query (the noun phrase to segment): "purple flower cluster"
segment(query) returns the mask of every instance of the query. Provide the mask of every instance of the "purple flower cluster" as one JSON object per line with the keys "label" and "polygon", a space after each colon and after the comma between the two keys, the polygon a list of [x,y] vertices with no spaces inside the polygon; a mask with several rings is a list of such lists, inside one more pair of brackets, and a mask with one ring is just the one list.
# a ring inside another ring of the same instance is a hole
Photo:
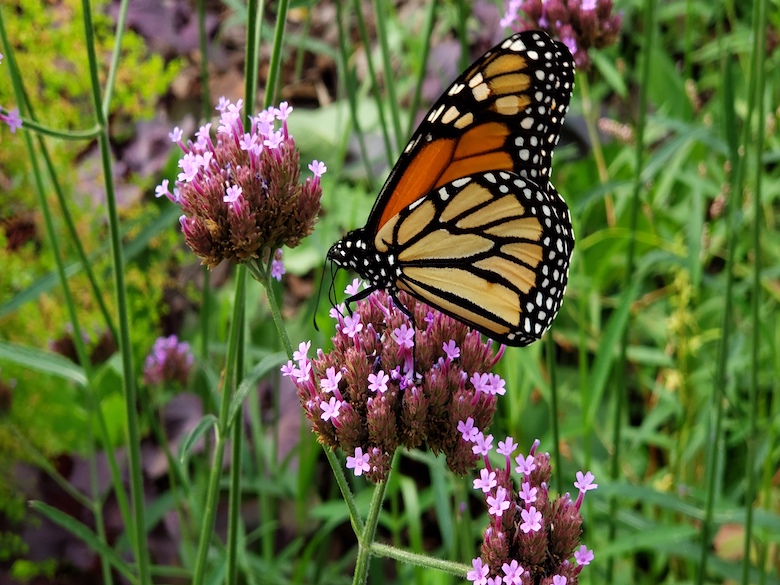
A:
{"label": "purple flower cluster", "polygon": [[612,13],[613,7],[612,0],[509,0],[505,14],[500,23],[502,27],[509,27],[517,32],[534,29],[543,29],[566,44],[573,55],[577,67],[586,70],[590,68],[591,62],[588,53],[590,48],[604,48],[617,41],[623,17]]}
{"label": "purple flower cluster", "polygon": [[510,477],[511,457],[517,446],[511,437],[498,443],[497,453],[505,456],[505,469],[492,469],[488,456],[492,448],[493,437],[479,432],[470,419],[459,424],[464,439],[474,443],[474,451],[483,457],[485,468],[481,470],[479,479],[474,480],[474,488],[483,492],[491,519],[485,533],[480,557],[473,560],[467,579],[477,585],[576,585],[582,568],[593,560],[593,553],[580,543],[582,519],[580,509],[585,492],[598,488],[591,473],[577,472],[575,486],[580,492],[575,502],[567,493],[553,500],[547,489],[551,473],[549,454],[536,452],[540,441],[535,441],[528,456],[519,455],[514,458],[516,472],[521,474],[520,489],[516,489]]}
{"label": "purple flower cluster", "polygon": [[[308,166],[314,175],[300,184],[300,156],[287,126],[287,119],[293,108],[283,101],[278,108],[269,108],[250,118],[250,128],[245,129],[241,114],[242,100],[234,104],[222,97],[217,108],[221,114],[215,137],[211,132],[211,123],[202,126],[196,134],[196,141],[182,142],[182,130],[175,128],[169,136],[185,153],[179,161],[180,172],[173,193],[169,189],[169,181],[165,180],[156,189],[156,197],[165,196],[182,207],[180,222],[187,245],[211,268],[226,259],[236,263],[247,262],[264,262],[282,246],[294,247],[312,231],[320,209],[321,187],[320,178],[327,169],[322,162],[314,161]],[[272,275],[280,279],[283,269],[275,265]],[[282,127],[275,127],[278,120]]]}
{"label": "purple flower cluster", "polygon": [[[386,479],[395,449],[401,445],[413,449],[425,442],[434,453],[445,453],[450,470],[461,475],[474,467],[479,458],[457,430],[457,422],[469,418],[485,429],[490,425],[495,413],[497,397],[505,392],[503,379],[489,372],[503,353],[503,346],[494,354],[491,341],[483,342],[479,333],[452,318],[432,310],[404,293],[399,293],[399,299],[413,316],[412,321],[385,291],[376,291],[357,303],[354,313],[346,316],[344,305],[330,311],[337,324],[332,350],[326,354],[319,349],[315,358],[308,358],[310,343],[302,343],[293,357],[281,370],[296,383],[302,405],[320,441],[331,448],[340,447],[347,455],[347,467],[375,482]],[[353,296],[360,289],[359,281],[355,280],[346,293]]]}
{"label": "purple flower cluster", "polygon": [[148,385],[161,385],[167,383],[176,382],[183,386],[187,383],[194,361],[189,344],[185,342],[179,342],[176,334],[168,337],[159,337],[155,342],[150,353],[145,360],[143,375],[144,383]]}

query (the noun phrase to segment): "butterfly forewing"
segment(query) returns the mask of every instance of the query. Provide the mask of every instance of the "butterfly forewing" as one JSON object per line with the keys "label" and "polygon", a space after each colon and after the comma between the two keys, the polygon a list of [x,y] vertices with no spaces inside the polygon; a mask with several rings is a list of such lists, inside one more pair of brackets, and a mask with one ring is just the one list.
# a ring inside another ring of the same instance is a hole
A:
{"label": "butterfly forewing", "polygon": [[401,210],[429,192],[458,178],[489,170],[511,171],[542,184],[549,175],[553,148],[557,141],[573,85],[573,61],[567,48],[541,31],[531,31],[513,35],[484,55],[455,81],[428,112],[399,159],[383,188],[368,219],[366,231],[374,233]]}

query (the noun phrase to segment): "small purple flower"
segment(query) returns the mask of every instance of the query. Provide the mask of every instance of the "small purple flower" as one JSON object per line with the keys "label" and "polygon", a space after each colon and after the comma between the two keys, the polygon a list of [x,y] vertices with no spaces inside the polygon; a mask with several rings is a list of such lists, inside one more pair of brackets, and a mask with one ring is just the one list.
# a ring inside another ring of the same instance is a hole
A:
{"label": "small purple flower", "polygon": [[[499,485],[496,490],[496,496],[494,497],[489,495],[486,499],[489,506],[489,514],[500,518],[503,514],[510,506],[510,502],[507,498],[507,490]],[[541,514],[538,515],[541,519]]]}
{"label": "small purple flower", "polygon": [[231,204],[237,202],[242,193],[242,188],[237,185],[232,185],[226,188],[226,192],[223,198],[223,201]]}
{"label": "small purple flower", "polygon": [[459,421],[457,426],[457,430],[461,433],[463,440],[467,442],[474,442],[480,433],[479,429],[474,426],[474,421],[472,417],[468,417],[466,421]]}
{"label": "small purple flower", "polygon": [[277,280],[277,281],[281,281],[283,276],[286,272],[285,266],[281,258],[281,248],[276,251],[277,258],[272,261],[271,270],[271,277]]}
{"label": "small purple flower", "polygon": [[271,133],[264,141],[263,145],[267,147],[271,150],[276,150],[282,142],[284,138],[282,130]]}
{"label": "small purple flower", "polygon": [[534,457],[531,455],[524,457],[520,453],[515,459],[516,463],[519,465],[515,468],[516,472],[521,473],[526,477],[527,477],[536,469],[536,465],[534,461]]}
{"label": "small purple flower", "polygon": [[520,529],[525,533],[540,531],[541,527],[542,514],[534,506],[530,506],[528,510],[521,510],[521,516],[524,522],[520,525]]}
{"label": "small purple flower", "polygon": [[274,108],[273,112],[277,119],[281,121],[286,121],[290,113],[292,113],[293,109],[286,101],[282,101],[279,106],[279,108]]}
{"label": "small purple flower", "polygon": [[499,441],[498,446],[497,453],[504,455],[508,458],[511,457],[511,453],[519,446],[514,442],[513,438],[508,436],[505,441]]}
{"label": "small purple flower", "polygon": [[357,476],[361,476],[364,472],[368,472],[371,468],[369,461],[369,453],[364,454],[361,447],[356,447],[354,454],[354,457],[350,456],[347,456],[346,461],[346,465],[347,469],[354,469],[354,474]]}
{"label": "small purple flower", "polygon": [[386,392],[388,388],[388,383],[391,377],[381,370],[380,369],[376,374],[371,373],[368,377],[369,386],[368,387],[370,391],[382,394]]}
{"label": "small purple flower", "polygon": [[593,551],[588,549],[586,545],[581,545],[577,551],[575,551],[574,556],[576,561],[580,566],[584,566],[589,565],[592,560],[594,559],[594,555]]}
{"label": "small purple flower", "polygon": [[495,374],[490,374],[489,380],[490,394],[495,395],[504,395],[506,392],[505,386],[505,382],[499,375]]}
{"label": "small purple flower", "polygon": [[476,558],[472,560],[472,565],[473,569],[467,573],[467,579],[477,585],[487,585],[487,578],[490,570],[489,566],[483,564],[482,558]]}
{"label": "small purple flower", "polygon": [[332,396],[328,402],[323,401],[319,404],[322,411],[321,417],[323,421],[328,421],[329,419],[336,420],[339,414],[339,411],[343,403],[336,398],[337,397]]}
{"label": "small purple flower", "polygon": [[282,365],[280,369],[283,376],[288,377],[292,377],[297,369],[294,364],[293,360],[288,360],[287,364]]}
{"label": "small purple flower", "polygon": [[509,564],[504,563],[501,570],[504,572],[503,583],[506,585],[522,585],[522,577],[526,570],[513,558]]}
{"label": "small purple flower", "polygon": [[313,160],[308,166],[309,170],[314,174],[315,178],[319,179],[327,170],[327,168],[325,164],[317,160]]}
{"label": "small purple flower", "polygon": [[169,138],[171,142],[177,144],[182,141],[183,133],[182,129],[177,126],[168,134]]}
{"label": "small purple flower", "polygon": [[471,376],[470,381],[474,387],[477,392],[482,392],[487,394],[491,394],[490,389],[490,377],[486,374],[481,374],[476,372]]}
{"label": "small purple flower", "polygon": [[589,471],[584,474],[579,470],[576,474],[576,480],[573,485],[582,493],[598,488],[598,484],[593,483],[595,478],[593,474]]}
{"label": "small purple flower", "polygon": [[344,317],[344,326],[341,331],[349,337],[349,338],[353,338],[357,334],[363,329],[363,324],[359,321],[361,321],[361,315],[356,313],[352,316],[348,316]]}
{"label": "small purple flower", "polygon": [[473,480],[473,485],[474,489],[481,489],[485,493],[490,492],[497,484],[496,477],[496,473],[487,469],[482,469],[480,472],[480,478]]}
{"label": "small purple flower", "polygon": [[400,347],[410,349],[414,346],[414,329],[409,327],[408,325],[404,323],[398,328],[393,331],[392,337]]}
{"label": "small purple flower", "polygon": [[447,361],[452,361],[456,359],[460,356],[460,350],[454,340],[449,340],[448,342],[442,345],[442,348],[445,353]]}
{"label": "small purple flower", "polygon": [[293,358],[296,362],[300,362],[302,360],[307,359],[308,355],[308,351],[310,350],[311,344],[311,340],[306,342],[299,342],[298,350],[293,352]]}
{"label": "small purple flower", "polygon": [[474,453],[486,458],[492,448],[493,435],[489,435],[485,436],[481,431],[477,436],[472,447],[472,450]]}
{"label": "small purple flower", "polygon": [[338,391],[338,385],[342,378],[342,372],[336,372],[334,367],[332,367],[327,370],[326,374],[326,378],[320,380],[320,386],[323,392],[329,393]]}
{"label": "small purple flower", "polygon": [[357,295],[360,291],[362,285],[362,281],[358,278],[355,278],[350,284],[346,286],[345,290],[345,294],[351,297]]}
{"label": "small purple flower", "polygon": [[526,504],[530,504],[536,501],[538,489],[535,487],[531,487],[530,483],[526,481],[522,484],[520,493],[518,495]]}
{"label": "small purple flower", "polygon": [[558,575],[554,575],[552,579],[552,585],[567,585],[567,578],[563,576]]}

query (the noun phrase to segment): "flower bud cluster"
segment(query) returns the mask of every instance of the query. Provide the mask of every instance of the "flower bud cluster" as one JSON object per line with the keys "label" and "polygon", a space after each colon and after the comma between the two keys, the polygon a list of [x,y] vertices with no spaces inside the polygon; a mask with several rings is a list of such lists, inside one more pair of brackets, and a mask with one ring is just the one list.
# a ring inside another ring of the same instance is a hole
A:
{"label": "flower bud cluster", "polygon": [[580,492],[575,502],[567,493],[553,499],[548,489],[551,472],[549,453],[537,453],[539,441],[535,441],[528,456],[521,454],[514,458],[516,472],[521,475],[520,488],[516,488],[510,477],[512,452],[518,447],[510,437],[499,443],[497,452],[505,457],[505,467],[493,469],[487,456],[492,449],[492,436],[486,437],[474,427],[473,421],[465,421],[461,426],[464,438],[469,437],[481,451],[485,464],[478,479],[474,480],[474,488],[483,492],[491,521],[485,532],[480,556],[472,561],[472,569],[466,577],[476,585],[577,585],[579,572],[593,559],[593,553],[580,543],[582,520],[580,509],[585,492],[598,487],[591,473],[578,472],[575,486]]}
{"label": "flower bud cluster", "polygon": [[[497,396],[505,392],[503,379],[489,372],[503,353],[503,346],[494,353],[491,341],[483,342],[479,333],[400,292],[398,299],[414,319],[409,318],[388,293],[377,290],[356,304],[355,312],[346,316],[343,305],[330,311],[337,323],[332,350],[326,353],[319,349],[315,358],[306,357],[311,344],[304,343],[281,371],[295,382],[302,405],[320,442],[332,448],[338,447],[348,454],[347,467],[375,482],[386,478],[396,449],[400,446],[414,448],[426,443],[434,453],[444,453],[450,470],[461,475],[474,467],[479,458],[457,430],[458,421],[471,418],[485,428],[491,424],[495,412]],[[360,285],[357,280],[347,290],[347,294],[356,295]]]}
{"label": "flower bud cluster", "polygon": [[148,385],[159,385],[174,382],[184,385],[187,383],[194,361],[193,355],[187,342],[179,342],[176,334],[166,337],[159,337],[155,342],[150,353],[145,360],[143,375],[144,383]]}
{"label": "flower bud cluster", "polygon": [[[292,109],[283,101],[278,108],[269,108],[250,118],[250,127],[246,129],[241,115],[242,99],[234,104],[222,97],[217,109],[222,114],[215,135],[211,133],[211,123],[204,125],[196,134],[196,141],[182,142],[182,130],[177,128],[170,134],[171,140],[180,146],[184,154],[179,162],[180,171],[172,194],[165,179],[156,190],[157,198],[164,195],[182,207],[180,222],[186,243],[208,266],[214,267],[224,259],[235,263],[265,261],[281,246],[295,247],[312,232],[320,209],[321,187],[320,178],[326,169],[324,164],[314,160],[309,166],[313,176],[300,183],[300,155],[292,135],[288,132],[287,119]],[[281,128],[276,128],[276,121],[281,122]]]}
{"label": "flower bud cluster", "polygon": [[561,40],[570,50],[574,58],[576,66],[586,70],[590,68],[591,62],[588,53],[590,48],[603,48],[615,43],[619,35],[622,17],[612,13],[613,7],[612,0],[509,0],[506,12],[501,22],[501,27],[510,27],[517,31],[536,29],[543,29],[552,36]]}

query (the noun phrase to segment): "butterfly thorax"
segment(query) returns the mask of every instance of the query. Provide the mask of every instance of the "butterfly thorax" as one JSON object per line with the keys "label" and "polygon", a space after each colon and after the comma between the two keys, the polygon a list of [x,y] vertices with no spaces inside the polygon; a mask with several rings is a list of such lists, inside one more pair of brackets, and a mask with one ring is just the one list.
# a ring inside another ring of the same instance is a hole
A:
{"label": "butterfly thorax", "polygon": [[368,238],[364,229],[359,229],[350,232],[332,246],[327,255],[327,259],[339,266],[353,271],[370,284],[371,289],[380,288],[393,292],[397,291],[396,280],[399,269],[394,264],[394,257],[392,253],[378,254],[374,245]]}

